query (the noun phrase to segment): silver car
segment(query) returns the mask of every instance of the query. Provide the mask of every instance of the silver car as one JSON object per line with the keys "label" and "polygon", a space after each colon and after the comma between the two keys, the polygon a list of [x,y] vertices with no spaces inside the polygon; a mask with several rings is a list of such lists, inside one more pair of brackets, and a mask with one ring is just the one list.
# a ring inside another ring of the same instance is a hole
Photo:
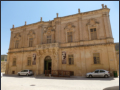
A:
{"label": "silver car", "polygon": [[110,75],[109,71],[101,69],[98,69],[93,72],[90,72],[86,74],[86,77],[91,77],[89,78],[94,77],[103,77],[107,78],[111,76]]}
{"label": "silver car", "polygon": [[19,77],[21,75],[28,75],[26,76],[30,75],[33,75],[34,74],[32,70],[23,70],[20,72],[18,72]]}

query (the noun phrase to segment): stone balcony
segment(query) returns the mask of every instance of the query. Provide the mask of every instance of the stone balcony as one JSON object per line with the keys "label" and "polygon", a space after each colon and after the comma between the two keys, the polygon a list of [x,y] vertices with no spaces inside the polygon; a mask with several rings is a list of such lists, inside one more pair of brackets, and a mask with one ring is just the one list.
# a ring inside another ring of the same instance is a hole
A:
{"label": "stone balcony", "polygon": [[58,48],[59,47],[59,43],[49,43],[47,44],[41,44],[36,46],[37,51],[38,50],[49,49]]}

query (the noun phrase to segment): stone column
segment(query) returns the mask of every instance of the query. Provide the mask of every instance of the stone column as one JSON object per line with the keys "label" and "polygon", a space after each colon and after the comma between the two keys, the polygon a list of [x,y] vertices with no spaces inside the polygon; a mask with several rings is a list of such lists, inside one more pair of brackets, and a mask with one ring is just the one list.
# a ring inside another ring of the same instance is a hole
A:
{"label": "stone column", "polygon": [[40,39],[41,37],[40,44],[44,43],[43,42],[43,26],[41,24],[40,28],[41,34],[41,36]]}
{"label": "stone column", "polygon": [[108,24],[108,19],[107,21],[108,14],[106,13],[104,14],[103,15],[104,24],[106,33],[106,38],[109,38],[110,37]]}
{"label": "stone column", "polygon": [[45,56],[41,55],[40,56],[40,64],[39,68],[40,72],[39,70],[40,74],[44,74],[44,58],[43,57]]}
{"label": "stone column", "polygon": [[113,71],[117,71],[117,65],[116,58],[114,45],[110,44],[109,44],[106,46],[108,54],[108,58],[110,69],[110,74],[113,75]]}
{"label": "stone column", "polygon": [[39,71],[40,62],[39,64],[40,60],[40,56],[38,55],[37,54],[36,64],[37,68],[36,71],[36,75],[40,75],[39,74],[40,69]]}
{"label": "stone column", "polygon": [[80,16],[78,23],[79,21],[79,39],[80,41],[83,40],[83,36],[82,27],[82,18]]}
{"label": "stone column", "polygon": [[23,34],[21,38],[22,42],[22,46],[21,44],[22,48],[25,47],[25,43],[24,45],[25,41],[26,31],[26,29],[23,29]]}
{"label": "stone column", "polygon": [[85,51],[84,47],[81,47],[80,49],[81,53],[80,51],[81,55],[81,64],[82,76],[85,76],[86,72],[86,68],[85,55]]}
{"label": "stone column", "polygon": [[57,70],[59,69],[59,64],[58,66],[59,62],[58,59],[59,61],[58,56],[58,49],[56,48],[53,54],[54,60],[54,69]]}
{"label": "stone column", "polygon": [[60,27],[60,21],[56,21],[55,25],[56,23],[56,25],[55,38],[56,43],[59,43],[60,41],[60,32],[61,34]]}
{"label": "stone column", "polygon": [[10,42],[9,49],[11,49],[12,43],[12,32],[13,34],[12,30],[11,33]]}
{"label": "stone column", "polygon": [[112,33],[110,21],[109,17],[109,13],[107,17],[106,16],[108,27],[109,33],[109,37],[113,38]]}

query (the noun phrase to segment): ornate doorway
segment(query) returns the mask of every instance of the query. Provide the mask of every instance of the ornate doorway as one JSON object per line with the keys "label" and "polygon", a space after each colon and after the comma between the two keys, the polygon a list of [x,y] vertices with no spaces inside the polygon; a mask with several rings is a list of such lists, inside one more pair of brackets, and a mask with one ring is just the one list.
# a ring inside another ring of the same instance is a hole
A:
{"label": "ornate doorway", "polygon": [[45,75],[45,70],[50,70],[51,73],[51,68],[52,66],[51,61],[51,57],[50,56],[46,56],[44,60],[44,73]]}

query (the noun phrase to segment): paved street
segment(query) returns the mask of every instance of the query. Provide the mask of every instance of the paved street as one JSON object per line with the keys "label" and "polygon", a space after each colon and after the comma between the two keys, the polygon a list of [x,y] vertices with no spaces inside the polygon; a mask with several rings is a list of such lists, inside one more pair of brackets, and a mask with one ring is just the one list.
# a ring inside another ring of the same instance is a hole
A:
{"label": "paved street", "polygon": [[115,78],[111,77],[109,78],[93,78],[77,77],[64,78],[62,77],[53,77],[37,76],[38,77],[30,76],[11,76],[6,75],[1,78],[1,90],[120,90],[118,89],[119,83],[119,78]]}

